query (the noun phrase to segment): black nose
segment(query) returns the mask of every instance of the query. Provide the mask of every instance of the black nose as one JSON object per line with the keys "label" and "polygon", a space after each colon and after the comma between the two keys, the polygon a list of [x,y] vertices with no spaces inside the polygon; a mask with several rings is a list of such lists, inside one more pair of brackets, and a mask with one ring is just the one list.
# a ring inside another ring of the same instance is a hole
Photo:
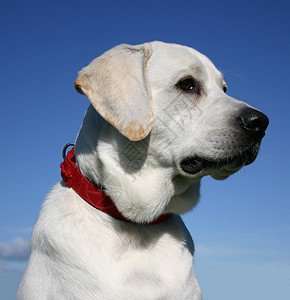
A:
{"label": "black nose", "polygon": [[254,109],[248,108],[244,110],[243,111],[239,117],[240,126],[245,130],[254,138],[257,140],[261,140],[264,136],[269,123],[269,120],[266,115]]}

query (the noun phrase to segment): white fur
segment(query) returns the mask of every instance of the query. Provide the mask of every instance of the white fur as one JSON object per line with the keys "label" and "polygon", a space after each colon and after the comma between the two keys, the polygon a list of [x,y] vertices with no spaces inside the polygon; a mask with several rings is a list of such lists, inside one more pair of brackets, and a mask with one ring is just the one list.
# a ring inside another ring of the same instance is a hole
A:
{"label": "white fur", "polygon": [[[203,156],[217,161],[231,156],[241,145],[230,146],[236,138],[237,130],[229,126],[229,122],[238,111],[247,105],[228,96],[223,92],[224,78],[208,58],[193,49],[178,45],[154,42],[136,47],[127,45],[114,48],[83,69],[76,84],[77,89],[89,97],[93,105],[89,107],[77,139],[75,152],[78,166],[84,176],[97,184],[104,186],[119,210],[124,216],[140,223],[152,221],[160,215],[169,212],[174,214],[168,221],[155,225],[139,225],[117,220],[93,208],[62,182],[57,184],[45,201],[31,238],[31,256],[17,295],[18,300],[71,299],[202,299],[201,292],[193,270],[193,260],[194,246],[191,238],[179,215],[195,207],[199,197],[200,178],[209,174],[221,180],[239,169],[231,166],[224,166],[220,169],[202,171],[195,175],[187,175],[180,167],[180,161],[187,156]],[[199,97],[193,94],[184,94],[175,86],[179,79],[190,75],[203,83],[204,93]]]}

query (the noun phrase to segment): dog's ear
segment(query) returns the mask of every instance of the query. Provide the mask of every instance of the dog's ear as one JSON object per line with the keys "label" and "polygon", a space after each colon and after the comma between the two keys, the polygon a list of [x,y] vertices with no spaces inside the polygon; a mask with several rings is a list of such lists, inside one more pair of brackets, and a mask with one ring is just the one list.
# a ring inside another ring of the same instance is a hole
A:
{"label": "dog's ear", "polygon": [[151,55],[150,43],[136,46],[126,45],[116,46],[91,62],[88,66],[81,70],[78,77],[75,82],[75,87],[78,92],[87,96],[94,107],[103,118],[110,123],[129,139],[133,141],[137,141],[145,138],[151,130],[153,116],[151,104],[151,96],[150,89],[147,84],[146,75],[146,64]]}

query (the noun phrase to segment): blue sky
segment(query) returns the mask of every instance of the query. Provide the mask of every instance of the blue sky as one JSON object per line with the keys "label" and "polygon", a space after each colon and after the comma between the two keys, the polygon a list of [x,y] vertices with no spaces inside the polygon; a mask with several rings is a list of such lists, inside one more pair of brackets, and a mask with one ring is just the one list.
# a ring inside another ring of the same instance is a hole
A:
{"label": "blue sky", "polygon": [[75,92],[73,84],[79,70],[94,58],[115,45],[122,43],[136,44],[156,40],[179,43],[195,48],[208,56],[224,74],[229,88],[228,94],[249,103],[263,111],[270,118],[270,125],[263,142],[259,156],[255,163],[245,168],[225,181],[215,181],[209,177],[203,180],[201,201],[194,211],[185,215],[184,219],[194,239],[196,247],[195,268],[205,300],[276,299],[290,299],[290,220],[289,177],[290,161],[289,157],[290,65],[290,31],[289,3],[282,1],[269,2],[261,1],[110,1],[4,1],[0,0],[0,78],[1,86],[0,135],[1,139],[0,200],[0,300],[14,300],[17,285],[23,273],[27,258],[29,237],[43,201],[50,189],[60,178],[59,166],[62,148],[65,142],[74,141],[89,101]]}

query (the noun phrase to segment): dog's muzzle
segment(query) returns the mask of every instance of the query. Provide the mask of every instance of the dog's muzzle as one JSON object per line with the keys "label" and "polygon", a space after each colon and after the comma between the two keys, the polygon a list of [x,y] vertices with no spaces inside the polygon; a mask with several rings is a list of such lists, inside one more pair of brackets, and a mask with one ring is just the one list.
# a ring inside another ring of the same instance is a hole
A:
{"label": "dog's muzzle", "polygon": [[[270,120],[261,112],[251,108],[247,108],[242,110],[236,119],[241,135],[245,136],[244,140],[245,140],[244,144],[239,149],[235,149],[231,154],[219,159],[211,160],[210,158],[200,157],[185,157],[180,163],[180,167],[185,174],[194,175],[204,170],[214,169],[215,170],[223,168],[227,166],[229,170],[238,170],[243,166],[251,164],[256,159],[261,141],[264,136]],[[225,153],[229,153],[229,149],[225,149]]]}

